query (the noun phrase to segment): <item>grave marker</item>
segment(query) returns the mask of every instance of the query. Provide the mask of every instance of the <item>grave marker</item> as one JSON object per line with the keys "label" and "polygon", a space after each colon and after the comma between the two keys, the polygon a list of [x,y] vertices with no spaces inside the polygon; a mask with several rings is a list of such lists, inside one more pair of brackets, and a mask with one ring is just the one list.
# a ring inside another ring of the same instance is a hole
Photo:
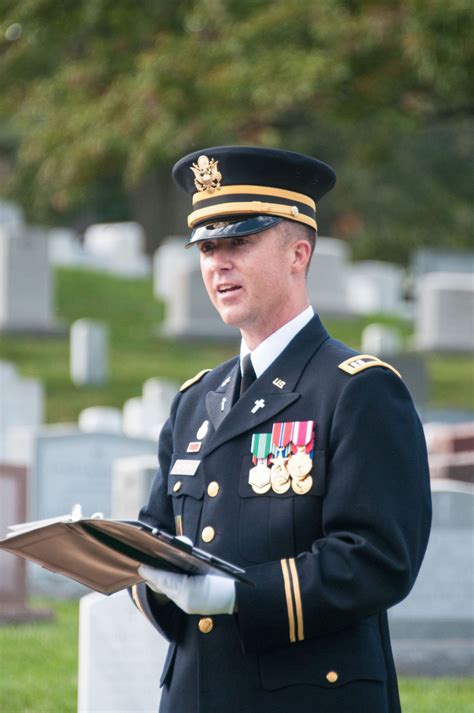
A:
{"label": "grave marker", "polygon": [[433,525],[426,555],[417,580],[408,598],[389,611],[394,653],[398,671],[404,675],[472,675],[474,660],[474,572],[473,563],[474,541],[474,487],[449,481],[433,481],[432,485],[433,507]]}
{"label": "grave marker", "polygon": [[159,680],[168,647],[168,643],[136,609],[125,590],[107,597],[94,592],[80,600],[78,701],[78,713],[157,713],[161,695]]}

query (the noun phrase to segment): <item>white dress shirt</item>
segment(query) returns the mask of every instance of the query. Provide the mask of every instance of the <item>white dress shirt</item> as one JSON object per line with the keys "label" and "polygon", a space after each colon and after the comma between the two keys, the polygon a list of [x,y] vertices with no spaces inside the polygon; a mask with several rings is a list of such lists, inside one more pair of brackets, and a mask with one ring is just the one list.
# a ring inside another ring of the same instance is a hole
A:
{"label": "white dress shirt", "polygon": [[314,311],[312,306],[308,306],[307,308],[268,337],[262,342],[261,342],[252,352],[242,338],[240,353],[240,363],[242,371],[242,361],[247,354],[251,353],[251,361],[256,374],[257,378],[269,367],[301,329],[314,317]]}

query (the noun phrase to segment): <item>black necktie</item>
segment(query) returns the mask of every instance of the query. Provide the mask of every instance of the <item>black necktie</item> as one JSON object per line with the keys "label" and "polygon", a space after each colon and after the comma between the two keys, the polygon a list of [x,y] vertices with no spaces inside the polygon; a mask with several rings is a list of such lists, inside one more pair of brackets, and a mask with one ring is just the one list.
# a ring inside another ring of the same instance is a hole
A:
{"label": "black necktie", "polygon": [[251,356],[249,352],[244,358],[242,362],[242,375],[240,389],[240,395],[242,395],[251,384],[255,381],[257,377],[255,372],[251,360]]}

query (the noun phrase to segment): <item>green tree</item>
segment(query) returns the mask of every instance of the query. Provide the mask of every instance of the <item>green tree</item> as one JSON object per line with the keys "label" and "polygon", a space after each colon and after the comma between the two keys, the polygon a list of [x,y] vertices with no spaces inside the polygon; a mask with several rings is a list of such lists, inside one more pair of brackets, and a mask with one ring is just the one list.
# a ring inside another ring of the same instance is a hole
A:
{"label": "green tree", "polygon": [[23,198],[32,217],[63,214],[90,201],[93,192],[116,181],[118,195],[133,195],[151,182],[169,181],[169,164],[190,149],[224,143],[279,145],[311,152],[335,164],[340,174],[339,189],[328,202],[322,229],[349,238],[359,237],[361,254],[379,252],[395,259],[403,259],[411,245],[420,241],[442,242],[447,234],[461,245],[467,241],[469,216],[464,180],[469,172],[465,156],[472,116],[469,87],[473,66],[471,46],[473,15],[468,0],[454,0],[448,4],[439,0],[251,0],[140,0],[3,0],[0,14],[0,114],[15,147],[10,191]]}

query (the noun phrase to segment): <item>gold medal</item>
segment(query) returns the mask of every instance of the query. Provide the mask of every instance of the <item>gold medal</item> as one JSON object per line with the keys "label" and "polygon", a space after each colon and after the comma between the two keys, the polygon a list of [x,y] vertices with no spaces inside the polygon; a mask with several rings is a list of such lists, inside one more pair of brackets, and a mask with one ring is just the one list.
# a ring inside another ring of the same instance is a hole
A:
{"label": "gold medal", "polygon": [[271,486],[274,492],[278,494],[283,494],[287,492],[290,488],[291,486],[291,481],[289,477],[286,481],[279,482],[275,482],[272,480]]}
{"label": "gold medal", "polygon": [[271,472],[269,467],[259,460],[259,462],[249,470],[249,483],[255,492],[267,492],[271,487]]}
{"label": "gold medal", "polygon": [[280,453],[274,461],[271,470],[271,484],[273,491],[279,494],[282,494],[288,491],[291,485],[290,478],[286,465],[286,460]]}
{"label": "gold medal", "polygon": [[311,488],[313,484],[313,480],[311,476],[307,476],[306,478],[302,479],[293,479],[291,485],[294,492],[301,495],[308,493]]}
{"label": "gold medal", "polygon": [[271,488],[271,483],[268,483],[267,485],[260,487],[253,485],[251,486],[253,491],[257,494],[264,494],[268,492]]}
{"label": "gold medal", "polygon": [[305,477],[311,472],[313,465],[312,459],[304,448],[298,448],[298,451],[293,455],[291,457],[288,463],[287,468],[292,478],[300,479]]}

